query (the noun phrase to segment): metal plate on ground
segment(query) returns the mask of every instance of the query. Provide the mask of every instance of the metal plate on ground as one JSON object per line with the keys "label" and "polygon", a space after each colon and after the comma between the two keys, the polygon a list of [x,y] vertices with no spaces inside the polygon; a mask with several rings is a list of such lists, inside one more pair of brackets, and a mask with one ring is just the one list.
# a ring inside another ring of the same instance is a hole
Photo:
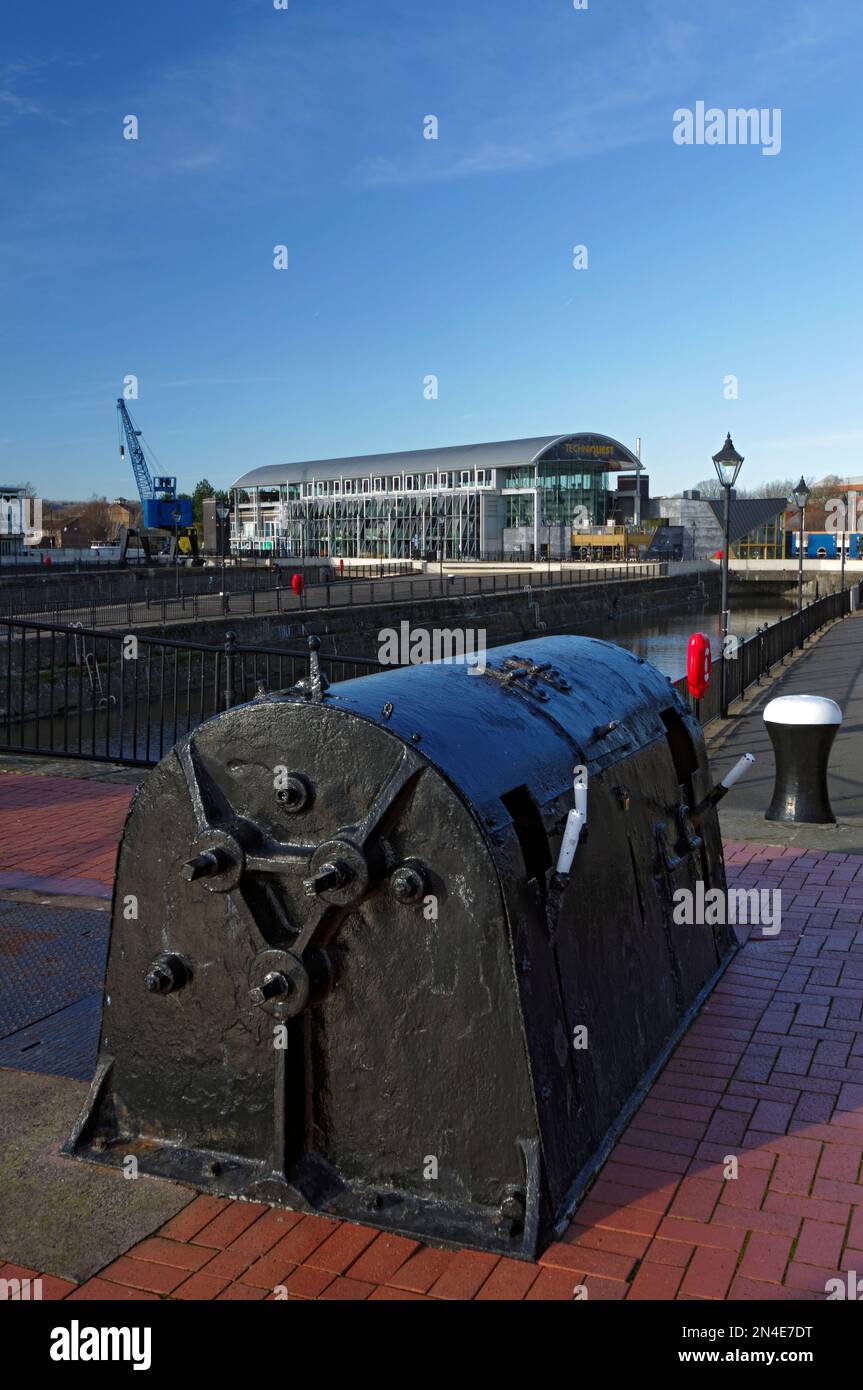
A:
{"label": "metal plate on ground", "polygon": [[94,991],[81,1000],[39,1022],[27,1026],[0,1040],[0,1068],[11,1068],[51,1075],[63,1076],[89,1082],[94,1074],[97,1059],[102,1001],[101,991]]}
{"label": "metal plate on ground", "polygon": [[110,918],[104,912],[37,905],[3,900],[0,904],[0,1065],[88,1080],[93,1074],[98,1043],[99,1017]]}

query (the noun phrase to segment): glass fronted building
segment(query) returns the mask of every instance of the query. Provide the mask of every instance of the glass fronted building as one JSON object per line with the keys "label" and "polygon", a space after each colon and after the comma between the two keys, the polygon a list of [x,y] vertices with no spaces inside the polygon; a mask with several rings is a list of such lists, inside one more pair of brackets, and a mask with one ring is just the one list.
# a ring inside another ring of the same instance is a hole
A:
{"label": "glass fronted building", "polygon": [[8,486],[0,485],[0,556],[17,556],[24,551],[26,527],[25,523],[26,493],[23,487],[15,485]]}
{"label": "glass fronted building", "polygon": [[266,550],[277,556],[337,556],[372,559],[444,557],[451,560],[502,556],[536,558],[547,553],[569,557],[576,528],[605,525],[610,512],[609,473],[638,469],[639,461],[626,446],[602,434],[567,434],[492,443],[269,466],[249,471],[233,485],[232,550]]}

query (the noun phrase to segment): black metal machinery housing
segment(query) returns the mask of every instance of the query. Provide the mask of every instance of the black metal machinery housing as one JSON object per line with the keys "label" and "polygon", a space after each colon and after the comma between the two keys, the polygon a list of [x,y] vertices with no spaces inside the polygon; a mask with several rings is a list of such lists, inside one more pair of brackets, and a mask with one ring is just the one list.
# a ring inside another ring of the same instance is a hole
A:
{"label": "black metal machinery housing", "polygon": [[[317,678],[219,714],[178,744],[152,772],[132,802],[119,852],[98,1070],[66,1152],[119,1166],[132,1153],[143,1172],[173,1177],[207,1191],[331,1214],[418,1236],[531,1258],[561,1229],[646,1081],[669,1051],[735,948],[730,927],[675,925],[671,906],[677,889],[725,888],[721,844],[701,729],[665,676],[630,652],[594,639],[559,635],[485,652],[485,670],[448,661],[405,668],[332,685]],[[573,819],[573,768],[580,768],[589,814],[570,868],[557,869],[564,832]]]}

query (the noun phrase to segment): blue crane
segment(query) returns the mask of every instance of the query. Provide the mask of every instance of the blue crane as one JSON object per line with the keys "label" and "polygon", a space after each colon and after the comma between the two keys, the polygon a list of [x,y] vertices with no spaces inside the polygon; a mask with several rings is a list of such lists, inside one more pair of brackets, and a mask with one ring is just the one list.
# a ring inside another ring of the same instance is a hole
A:
{"label": "blue crane", "polygon": [[[142,506],[143,530],[160,530],[177,533],[181,529],[191,527],[193,523],[192,504],[191,498],[176,498],[176,477],[151,476],[141,441],[141,431],[135,427],[124,399],[119,397],[117,404],[120,426],[125,437]],[[119,455],[124,456],[125,450],[121,439]]]}

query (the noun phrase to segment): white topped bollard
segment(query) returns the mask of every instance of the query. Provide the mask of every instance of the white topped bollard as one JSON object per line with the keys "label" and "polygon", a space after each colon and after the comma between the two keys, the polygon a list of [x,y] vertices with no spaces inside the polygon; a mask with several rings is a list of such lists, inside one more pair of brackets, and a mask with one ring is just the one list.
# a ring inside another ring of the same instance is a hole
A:
{"label": "white topped bollard", "polygon": [[800,822],[815,824],[834,823],[836,819],[830,804],[827,782],[827,770],[831,749],[843,716],[837,703],[826,697],[802,694],[777,697],[766,704],[763,716],[773,747],[776,765],[773,797],[764,818],[771,821]]}

